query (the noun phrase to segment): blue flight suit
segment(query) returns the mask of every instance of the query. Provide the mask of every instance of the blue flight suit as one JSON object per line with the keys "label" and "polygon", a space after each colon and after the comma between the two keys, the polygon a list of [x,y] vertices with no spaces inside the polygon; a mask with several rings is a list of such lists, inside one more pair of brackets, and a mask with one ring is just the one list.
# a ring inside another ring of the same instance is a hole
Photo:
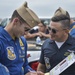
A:
{"label": "blue flight suit", "polygon": [[[69,35],[68,39],[66,40],[64,44],[59,48],[61,49],[58,48],[55,42],[56,41],[53,41],[49,39],[47,39],[44,43],[42,47],[42,49],[41,52],[42,50],[39,62],[42,64],[44,64],[46,67],[46,72],[48,72],[59,63],[70,54],[69,50],[74,51],[75,53],[75,38]],[[74,64],[67,69],[61,74],[59,75],[75,75],[75,64]]]}
{"label": "blue flight suit", "polygon": [[6,67],[0,63],[0,75],[10,75],[9,72],[10,71],[6,68],[8,67]]}
{"label": "blue flight suit", "polygon": [[16,38],[14,41],[12,38],[8,33],[7,31],[2,28],[0,28],[0,63],[7,67],[10,73],[10,75],[23,75],[27,73],[28,72],[30,71],[28,69],[32,70],[32,68],[30,68],[29,64],[28,66],[27,53],[27,45],[26,40],[23,36],[20,38]]}

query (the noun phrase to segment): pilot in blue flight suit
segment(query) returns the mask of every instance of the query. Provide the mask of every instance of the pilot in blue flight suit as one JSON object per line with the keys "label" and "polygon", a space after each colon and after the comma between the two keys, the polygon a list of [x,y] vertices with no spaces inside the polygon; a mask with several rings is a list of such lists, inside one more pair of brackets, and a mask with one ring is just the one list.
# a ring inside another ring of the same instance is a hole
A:
{"label": "pilot in blue flight suit", "polygon": [[[24,75],[30,73],[28,74],[33,74],[33,72],[30,72],[28,71],[33,69],[28,65],[27,56],[27,43],[25,37],[24,39],[25,32],[31,28],[36,25],[40,22],[40,20],[36,14],[30,9],[28,8],[27,3],[26,1],[20,8],[16,9],[13,13],[10,21],[6,27],[4,28],[1,27],[0,30],[0,63],[8,68],[10,75]],[[35,73],[37,73],[36,71]]]}

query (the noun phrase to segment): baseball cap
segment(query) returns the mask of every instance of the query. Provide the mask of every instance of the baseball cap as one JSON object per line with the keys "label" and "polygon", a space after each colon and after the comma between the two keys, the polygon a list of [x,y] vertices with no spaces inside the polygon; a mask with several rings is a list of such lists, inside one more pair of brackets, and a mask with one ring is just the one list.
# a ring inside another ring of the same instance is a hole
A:
{"label": "baseball cap", "polygon": [[67,16],[70,20],[70,16],[68,12],[69,11],[64,10],[64,9],[60,7],[55,11],[54,16],[66,15],[64,16]]}
{"label": "baseball cap", "polygon": [[24,3],[24,4],[17,9],[16,10],[21,17],[27,22],[27,25],[28,23],[31,28],[38,24],[39,22],[40,24],[40,19],[38,17],[35,13],[35,12],[30,9],[27,4],[27,2]]}

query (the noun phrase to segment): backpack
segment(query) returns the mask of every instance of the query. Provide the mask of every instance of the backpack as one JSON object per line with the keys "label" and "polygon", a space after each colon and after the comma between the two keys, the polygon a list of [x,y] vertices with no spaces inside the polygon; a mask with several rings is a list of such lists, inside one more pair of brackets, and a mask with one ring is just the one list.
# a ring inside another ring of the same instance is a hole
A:
{"label": "backpack", "polygon": [[0,63],[0,75],[10,75],[9,72],[10,71],[6,68],[8,67],[6,67]]}

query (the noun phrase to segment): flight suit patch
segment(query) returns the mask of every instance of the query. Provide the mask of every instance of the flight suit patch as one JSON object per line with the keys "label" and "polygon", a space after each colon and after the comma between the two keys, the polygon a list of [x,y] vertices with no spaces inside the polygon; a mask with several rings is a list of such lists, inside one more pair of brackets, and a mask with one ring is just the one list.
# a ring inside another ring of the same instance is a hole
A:
{"label": "flight suit patch", "polygon": [[6,48],[7,50],[7,55],[8,59],[12,60],[16,59],[16,54],[15,56],[14,48],[11,46],[10,46]]}

